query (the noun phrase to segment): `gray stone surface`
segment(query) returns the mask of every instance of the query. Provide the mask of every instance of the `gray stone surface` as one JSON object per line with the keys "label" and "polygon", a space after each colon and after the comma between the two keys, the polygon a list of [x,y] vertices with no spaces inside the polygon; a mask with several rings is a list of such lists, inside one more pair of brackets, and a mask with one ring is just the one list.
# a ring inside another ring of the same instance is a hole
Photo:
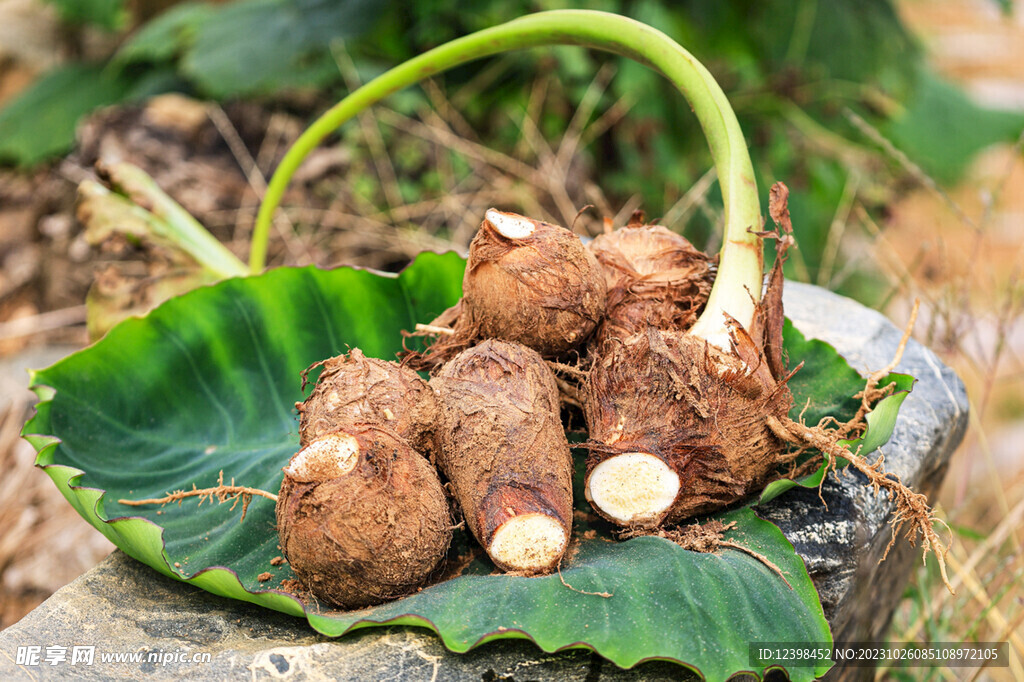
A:
{"label": "gray stone surface", "polygon": [[[315,634],[304,621],[213,595],[168,579],[116,551],[96,568],[63,589],[21,621],[0,633],[0,679],[191,679],[516,680],[679,680],[685,672],[673,664],[652,662],[625,672],[585,650],[546,655],[524,640],[493,642],[466,654],[451,654],[427,630],[408,628],[368,629],[333,641]],[[874,640],[884,633],[898,598],[919,555],[902,541],[883,564],[876,564],[890,537],[888,499],[877,497],[854,476],[825,484],[826,511],[814,491],[792,491],[758,511],[779,526],[805,559],[837,640]],[[915,375],[919,380],[902,409],[893,440],[883,448],[888,469],[921,492],[933,493],[940,483],[952,451],[962,439],[967,423],[967,400],[962,384],[931,352],[912,341],[898,370]],[[813,287],[790,284],[786,293],[787,314],[805,335],[831,342],[855,368],[864,372],[886,366],[894,353],[902,332],[882,316],[851,301]],[[17,647],[32,645],[72,648],[83,643],[97,647],[94,665],[17,666]],[[210,654],[207,664],[173,660],[166,665],[148,662],[100,663],[100,655],[137,652],[185,655]],[[830,671],[832,679],[871,679],[869,668]]]}

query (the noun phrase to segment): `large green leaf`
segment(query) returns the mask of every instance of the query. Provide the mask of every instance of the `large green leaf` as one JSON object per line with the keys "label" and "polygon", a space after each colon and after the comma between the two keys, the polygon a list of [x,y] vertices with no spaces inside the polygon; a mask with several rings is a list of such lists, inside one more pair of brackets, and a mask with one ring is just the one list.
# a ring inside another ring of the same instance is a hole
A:
{"label": "large green leaf", "polygon": [[[98,343],[32,376],[41,403],[24,433],[38,450],[37,461],[80,514],[125,552],[165,574],[219,594],[306,618],[314,628],[330,636],[382,623],[426,626],[436,631],[448,648],[461,652],[495,638],[528,637],[545,651],[588,646],[623,668],[651,658],[677,661],[714,680],[748,669],[748,643],[759,641],[830,641],[830,633],[804,564],[777,528],[742,508],[719,517],[736,523],[727,538],[764,556],[782,571],[788,583],[751,554],[729,548],[712,555],[692,553],[658,537],[611,543],[608,527],[588,516],[575,525],[576,551],[562,565],[561,575],[533,578],[493,575],[493,567],[479,555],[458,575],[404,599],[356,612],[333,611],[321,604],[304,603],[280,589],[280,580],[292,577],[288,567],[269,563],[278,554],[273,504],[257,497],[241,522],[239,509],[190,501],[165,507],[124,507],[117,499],[155,497],[177,488],[214,485],[219,472],[243,484],[276,491],[283,466],[298,446],[295,401],[302,399],[299,374],[309,364],[357,345],[370,355],[390,358],[402,346],[399,331],[436,315],[458,298],[464,262],[453,254],[424,254],[398,277],[351,269],[286,268],[201,288],[161,306],[144,318],[124,321]],[[829,666],[793,668],[792,679],[809,679]],[[452,556],[468,552],[468,540],[460,534]],[[265,571],[273,575],[272,581],[258,581]],[[608,592],[608,598],[583,592]]]}

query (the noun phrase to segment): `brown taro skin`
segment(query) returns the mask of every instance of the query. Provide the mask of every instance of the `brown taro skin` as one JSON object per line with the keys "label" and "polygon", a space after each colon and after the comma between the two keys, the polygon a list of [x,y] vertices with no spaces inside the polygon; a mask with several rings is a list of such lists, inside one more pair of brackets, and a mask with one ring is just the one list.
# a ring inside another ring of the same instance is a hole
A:
{"label": "brown taro skin", "polygon": [[345,609],[359,608],[391,600],[414,592],[433,577],[449,546],[452,534],[449,506],[435,468],[402,439],[379,427],[365,426],[325,435],[296,454],[286,468],[276,508],[280,547],[302,585],[319,598]]}
{"label": "brown taro skin", "polygon": [[520,216],[490,209],[486,216],[498,221],[517,220],[532,225],[532,234],[518,238],[508,238],[486,218],[471,243],[463,285],[463,312],[467,319],[459,323],[474,329],[476,338],[498,338],[523,344],[548,357],[558,356],[581,344],[593,331],[603,316],[605,308],[605,292],[604,279],[597,261],[573,232],[562,227]]}
{"label": "brown taro skin", "polygon": [[300,406],[300,446],[304,446],[330,432],[366,423],[384,426],[407,440],[414,449],[429,457],[433,447],[433,432],[437,418],[437,405],[433,392],[415,371],[396,363],[365,356],[357,347],[348,353],[320,362],[323,368],[309,397]]}
{"label": "brown taro skin", "polygon": [[714,260],[699,251],[684,237],[660,225],[642,224],[642,214],[637,213],[627,226],[597,237],[587,245],[602,266],[607,288],[606,314],[591,343],[592,347],[600,349],[608,339],[616,338],[622,340],[650,328],[684,331],[693,325],[707,300],[715,275]]}
{"label": "brown taro skin", "polygon": [[[572,458],[560,418],[559,394],[552,372],[537,352],[516,343],[489,339],[451,359],[430,382],[437,391],[442,414],[438,458],[439,467],[450,480],[469,529],[490,555],[494,535],[509,519],[525,514],[544,515],[554,520],[567,544],[572,522]],[[499,568],[529,574],[547,573],[553,570],[565,549],[564,545],[527,567],[508,565],[491,555]]]}
{"label": "brown taro skin", "polygon": [[[587,494],[596,465],[625,453],[647,453],[661,460],[679,476],[679,490],[671,504],[659,517],[647,519],[637,525],[656,527],[726,507],[763,488],[789,449],[769,426],[768,415],[785,416],[793,402],[785,381],[777,381],[763,362],[755,372],[735,355],[724,353],[697,336],[651,329],[619,343],[610,343],[591,369],[583,391],[584,412],[589,431],[591,452],[587,464]],[[740,344],[752,347],[752,342],[743,330],[736,330]]]}

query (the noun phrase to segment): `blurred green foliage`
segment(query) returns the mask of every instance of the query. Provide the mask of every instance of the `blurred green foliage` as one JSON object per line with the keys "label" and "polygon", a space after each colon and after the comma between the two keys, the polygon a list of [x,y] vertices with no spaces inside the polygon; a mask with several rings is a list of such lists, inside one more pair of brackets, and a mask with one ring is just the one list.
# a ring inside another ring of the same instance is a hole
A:
{"label": "blurred green foliage", "polygon": [[1022,116],[1018,113],[985,109],[976,105],[959,89],[929,72],[921,70],[913,97],[905,101],[905,110],[885,124],[886,135],[902,151],[940,183],[951,184],[957,180],[965,165],[977,151],[1000,141],[1016,139],[1022,133]]}
{"label": "blurred green foliage", "polygon": [[[877,136],[884,137],[939,183],[955,182],[976,152],[996,142],[1016,139],[1024,126],[1022,114],[988,111],[927,70],[919,46],[900,21],[891,0],[593,0],[586,7],[621,13],[663,30],[700,58],[723,86],[746,132],[762,187],[783,179],[792,190],[790,207],[800,249],[789,266],[798,277],[843,289],[835,254],[829,254],[830,226],[854,198],[870,211],[881,211],[905,183],[894,182],[904,170],[879,147]],[[0,159],[24,165],[61,153],[71,146],[73,121],[97,106],[167,88],[218,99],[269,95],[297,88],[316,88],[332,99],[344,93],[343,80],[335,58],[340,39],[363,81],[404,60],[451,39],[533,11],[572,7],[566,0],[239,0],[226,4],[180,3],[129,33],[105,69],[81,66],[74,77],[59,74],[43,79],[0,113]],[[586,150],[591,173],[614,204],[638,194],[649,216],[663,215],[711,166],[700,128],[683,100],[661,76],[631,61],[573,48],[558,48],[501,56],[494,80],[463,101],[456,94],[488,65],[470,64],[444,75],[446,87],[459,103],[460,112],[488,144],[505,151],[515,148],[522,130],[511,122],[522,117],[531,87],[540,77],[549,79],[539,128],[548,139],[559,139],[602,63],[614,62],[618,72],[595,109],[595,116],[623,97],[633,104],[627,116]],[[114,28],[124,10],[122,0],[53,1],[74,19]],[[684,229],[700,247],[714,236],[714,212],[696,211]],[[434,173],[402,177],[402,197],[413,200],[437,187]],[[419,90],[388,99],[388,107],[411,113],[428,101]],[[428,161],[406,148],[396,165],[418,168]],[[845,289],[864,301],[882,292]]]}
{"label": "blurred green foliage", "polygon": [[87,64],[70,64],[56,69],[39,79],[30,89],[0,112],[0,158],[12,159],[26,165],[66,152],[74,134],[76,124],[83,112],[123,100],[131,89],[131,83],[126,79],[106,74],[101,65]]}
{"label": "blurred green foliage", "polygon": [[129,15],[124,0],[47,0],[50,4],[54,5],[63,20],[71,25],[94,25],[108,31],[114,31],[125,27],[129,19]]}
{"label": "blurred green foliage", "polygon": [[188,3],[180,5],[153,22],[126,44],[118,56],[118,64],[130,64],[138,61],[159,63],[168,57],[180,56],[176,63],[182,75],[204,94],[218,99],[240,95],[271,94],[283,89],[308,86],[322,87],[338,79],[338,69],[330,54],[330,43],[363,35],[373,25],[379,4],[376,0],[249,0],[217,7]]}

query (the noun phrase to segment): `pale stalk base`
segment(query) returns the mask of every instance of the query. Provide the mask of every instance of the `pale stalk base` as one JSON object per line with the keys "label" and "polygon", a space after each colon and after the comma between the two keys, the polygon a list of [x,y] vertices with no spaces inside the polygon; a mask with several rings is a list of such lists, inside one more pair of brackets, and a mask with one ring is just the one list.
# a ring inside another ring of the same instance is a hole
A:
{"label": "pale stalk base", "polygon": [[587,500],[602,514],[616,523],[626,526],[652,526],[660,522],[675,500],[680,488],[679,476],[660,459],[650,454],[637,452],[614,456],[597,465],[590,474],[585,491]]}

